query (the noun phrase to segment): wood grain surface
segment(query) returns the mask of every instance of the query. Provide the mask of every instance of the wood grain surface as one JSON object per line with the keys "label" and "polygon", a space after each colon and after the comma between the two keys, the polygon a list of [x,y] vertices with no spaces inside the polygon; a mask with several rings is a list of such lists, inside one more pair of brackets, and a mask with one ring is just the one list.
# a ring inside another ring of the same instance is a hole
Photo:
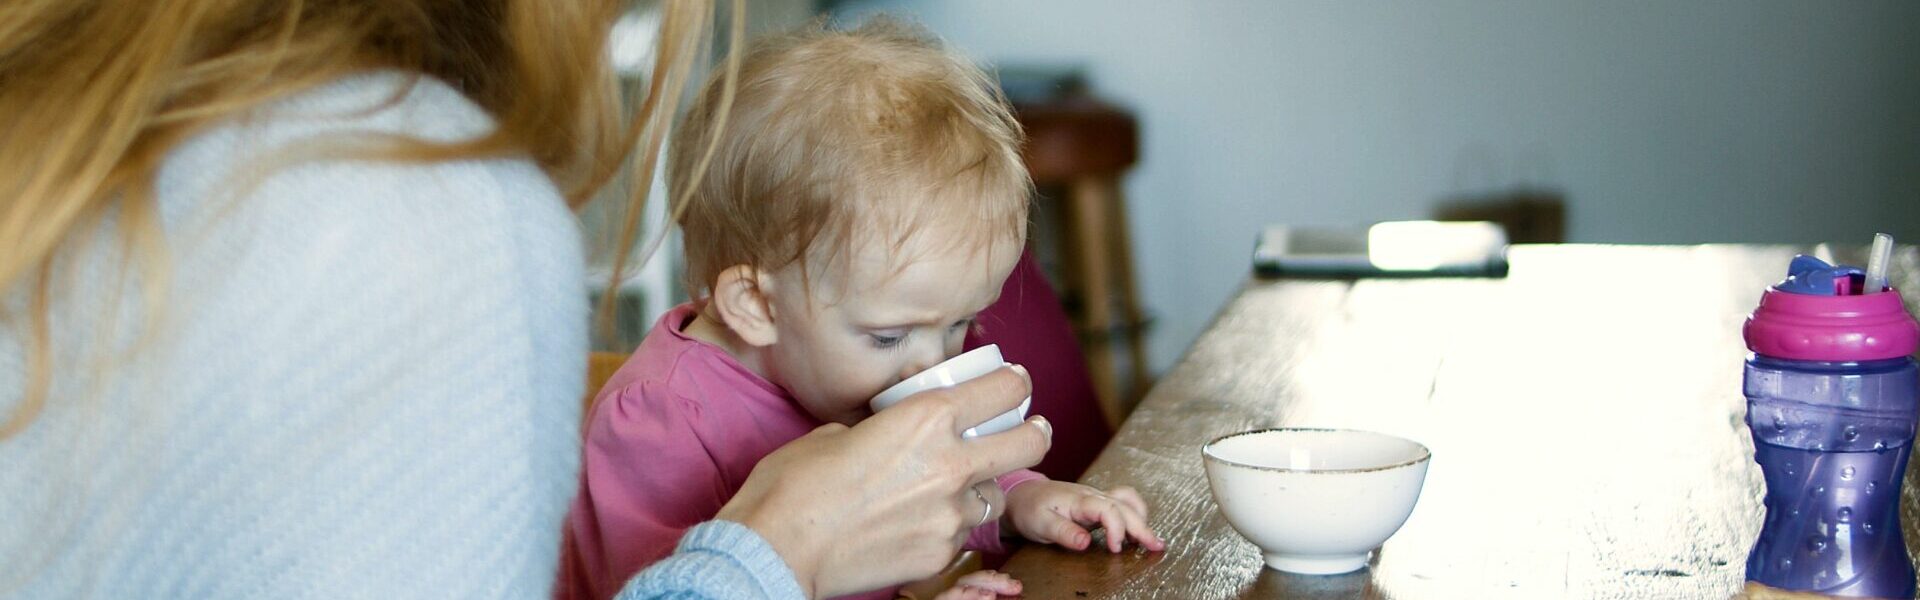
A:
{"label": "wood grain surface", "polygon": [[[1074,553],[1040,545],[1021,549],[1004,569],[1025,582],[1028,598],[1659,598],[1731,598],[1743,589],[1744,559],[1762,521],[1762,480],[1743,419],[1741,325],[1765,286],[1777,281],[1796,252],[1836,259],[1828,247],[1703,246],[1699,247],[1519,246],[1506,280],[1251,281],[1132,415],[1082,481],[1096,486],[1133,485],[1153,504],[1152,522],[1171,542],[1166,553]],[[1337,576],[1296,576],[1265,569],[1256,548],[1229,528],[1210,495],[1199,448],[1219,435],[1273,426],[1347,427],[1382,431],[1423,442],[1434,454],[1425,490],[1409,520],[1361,572]],[[1908,245],[1897,252],[1892,279],[1913,310],[1920,302],[1920,252]],[[1916,540],[1920,500],[1910,479],[1901,502],[1907,539]],[[1861,249],[1848,248],[1836,258],[1861,265]]]}

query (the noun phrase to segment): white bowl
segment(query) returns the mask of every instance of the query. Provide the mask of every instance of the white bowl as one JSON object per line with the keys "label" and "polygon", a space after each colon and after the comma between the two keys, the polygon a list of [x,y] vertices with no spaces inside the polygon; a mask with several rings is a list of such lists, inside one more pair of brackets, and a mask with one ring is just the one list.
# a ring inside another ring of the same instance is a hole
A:
{"label": "white bowl", "polygon": [[[887,388],[870,401],[870,409],[876,413],[920,392],[947,387],[985,375],[1007,365],[997,345],[989,344],[955,356]],[[998,415],[963,432],[962,437],[969,438],[1006,431],[1024,422],[1031,403],[1030,396],[1015,409]]]}
{"label": "white bowl", "polygon": [[1288,428],[1250,431],[1221,437],[1202,447],[1205,465],[1214,498],[1232,527],[1262,550],[1267,566],[1282,571],[1315,575],[1348,573],[1365,567],[1371,553],[1401,527],[1413,511],[1432,455],[1426,447],[1410,440],[1368,431]]}

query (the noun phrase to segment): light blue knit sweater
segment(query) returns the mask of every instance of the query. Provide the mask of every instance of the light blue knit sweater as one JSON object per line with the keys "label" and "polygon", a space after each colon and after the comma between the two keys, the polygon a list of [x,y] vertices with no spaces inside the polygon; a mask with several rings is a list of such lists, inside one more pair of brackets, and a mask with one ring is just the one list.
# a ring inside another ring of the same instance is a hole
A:
{"label": "light blue knit sweater", "polygon": [[[155,190],[170,274],[161,313],[150,312],[138,292],[144,273],[132,273],[127,295],[113,295],[117,264],[154,248],[120,246],[112,222],[67,250],[56,266],[52,321],[56,367],[49,403],[24,432],[0,441],[0,597],[359,598],[543,598],[552,590],[563,514],[576,487],[587,308],[577,226],[547,177],[527,160],[501,159],[418,165],[342,161],[301,163],[248,186],[242,166],[340,134],[394,134],[446,141],[479,135],[492,126],[487,115],[448,86],[387,73],[348,78],[197,135],[170,152],[158,174]],[[694,530],[676,557],[637,578],[627,595],[633,598],[790,598],[800,596],[792,575],[759,537],[738,524],[713,523]],[[26,367],[21,329],[0,321],[0,415],[19,409]],[[0,320],[23,315],[26,289],[0,292]]]}

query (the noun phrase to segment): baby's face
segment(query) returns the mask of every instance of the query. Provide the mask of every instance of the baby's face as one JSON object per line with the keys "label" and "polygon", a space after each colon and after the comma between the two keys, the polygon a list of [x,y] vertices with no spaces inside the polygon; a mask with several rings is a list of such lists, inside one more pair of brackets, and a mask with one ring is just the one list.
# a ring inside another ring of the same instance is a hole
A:
{"label": "baby's face", "polygon": [[881,243],[862,244],[843,264],[846,272],[812,280],[813,294],[804,294],[797,265],[774,274],[777,291],[769,296],[778,337],[767,353],[767,374],[794,395],[802,406],[817,419],[851,425],[869,416],[868,400],[888,387],[961,352],[963,341],[977,314],[995,302],[1022,249],[1012,238],[990,245],[945,243],[943,235],[931,233],[915,237],[896,253]]}

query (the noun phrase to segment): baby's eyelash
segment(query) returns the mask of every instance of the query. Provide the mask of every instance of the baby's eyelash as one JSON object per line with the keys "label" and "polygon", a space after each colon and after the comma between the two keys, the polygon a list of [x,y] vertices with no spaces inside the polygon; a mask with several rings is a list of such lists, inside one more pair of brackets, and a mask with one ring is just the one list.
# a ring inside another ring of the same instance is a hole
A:
{"label": "baby's eyelash", "polygon": [[906,340],[909,334],[896,335],[868,334],[877,349],[892,349],[897,347]]}

